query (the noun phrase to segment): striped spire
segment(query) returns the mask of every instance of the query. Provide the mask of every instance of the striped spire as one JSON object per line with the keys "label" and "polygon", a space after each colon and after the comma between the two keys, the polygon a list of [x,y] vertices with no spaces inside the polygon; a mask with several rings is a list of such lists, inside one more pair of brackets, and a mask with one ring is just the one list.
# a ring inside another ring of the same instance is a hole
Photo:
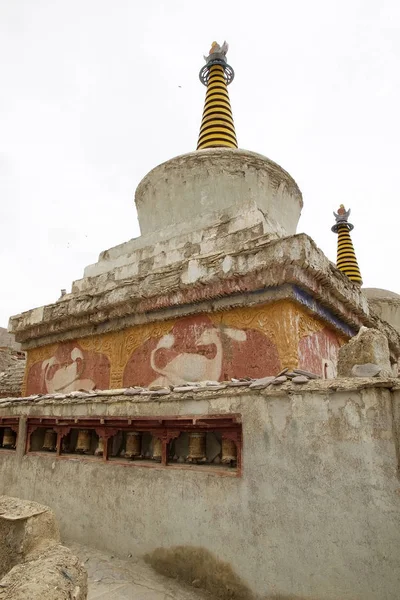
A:
{"label": "striped spire", "polygon": [[201,70],[199,76],[201,81],[207,88],[204,108],[198,143],[197,150],[209,148],[223,147],[234,148],[238,148],[227,86],[231,83],[234,77],[234,70],[227,64],[226,57],[228,46],[226,42],[221,46],[214,41],[208,57],[205,57],[206,64]]}
{"label": "striped spire", "polygon": [[347,221],[351,211],[350,210],[346,211],[344,205],[341,204],[337,214],[335,212],[334,214],[336,221],[335,225],[332,227],[332,231],[338,234],[338,241],[337,260],[336,267],[340,270],[352,281],[360,285],[363,283],[356,257],[352,241],[350,235],[350,231],[355,227]]}

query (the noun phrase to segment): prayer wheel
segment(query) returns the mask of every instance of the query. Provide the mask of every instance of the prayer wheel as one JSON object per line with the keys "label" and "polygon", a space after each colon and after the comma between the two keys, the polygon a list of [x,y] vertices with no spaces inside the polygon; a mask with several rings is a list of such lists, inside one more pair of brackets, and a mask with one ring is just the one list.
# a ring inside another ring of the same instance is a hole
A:
{"label": "prayer wheel", "polygon": [[126,437],[125,458],[133,459],[137,457],[141,456],[141,437],[142,437],[140,432],[136,432],[130,431],[132,432],[127,432]]}
{"label": "prayer wheel", "polygon": [[189,434],[189,454],[187,458],[189,462],[206,462],[206,432],[194,432]]}
{"label": "prayer wheel", "polygon": [[90,430],[86,429],[82,429],[78,431],[78,436],[75,451],[81,453],[86,453],[90,451],[91,443],[91,434]]}
{"label": "prayer wheel", "polygon": [[57,435],[55,431],[52,429],[46,429],[44,437],[44,441],[43,443],[42,450],[50,451],[51,452],[56,450],[57,439]]}
{"label": "prayer wheel", "polygon": [[103,456],[104,452],[104,439],[103,437],[99,437],[98,444],[95,451],[95,455],[98,456]]}
{"label": "prayer wheel", "polygon": [[162,440],[157,437],[153,436],[153,442],[152,459],[154,460],[161,461],[162,457]]}
{"label": "prayer wheel", "polygon": [[3,448],[8,448],[13,449],[15,448],[16,436],[12,429],[10,428],[5,428],[4,431],[3,436],[3,440],[2,444]]}
{"label": "prayer wheel", "polygon": [[226,464],[231,464],[232,462],[236,462],[237,458],[237,448],[235,443],[231,440],[226,438],[222,438],[222,452],[221,463]]}

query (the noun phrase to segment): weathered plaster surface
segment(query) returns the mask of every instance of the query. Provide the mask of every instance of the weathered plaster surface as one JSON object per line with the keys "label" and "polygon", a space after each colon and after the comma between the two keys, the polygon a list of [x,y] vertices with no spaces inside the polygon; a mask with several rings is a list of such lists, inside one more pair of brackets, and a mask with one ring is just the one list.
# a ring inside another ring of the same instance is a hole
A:
{"label": "weathered plaster surface", "polygon": [[233,207],[241,211],[244,203],[253,202],[264,215],[267,228],[270,232],[283,236],[295,234],[303,203],[301,192],[292,177],[278,165],[264,156],[245,150],[217,148],[198,151],[176,157],[156,167],[146,175],[137,188],[135,198],[141,232],[145,234],[161,230],[166,227],[184,222],[196,224],[197,218],[206,216],[208,225],[215,221],[215,214]]}
{"label": "weathered plaster surface", "polygon": [[201,216],[198,221],[187,224],[177,223],[163,230],[141,236],[101,252],[97,263],[87,266],[84,271],[84,278],[73,283],[72,292],[87,291],[93,286],[94,278],[117,268],[115,275],[116,280],[125,279],[129,276],[136,275],[151,264],[153,268],[161,268],[197,254],[208,254],[223,251],[228,252],[237,248],[242,244],[265,235],[270,239],[275,239],[279,237],[276,233],[270,232],[266,226],[264,215],[252,201],[243,202],[239,213],[237,208],[227,209],[215,215],[215,220],[211,225]]}
{"label": "weathered plaster surface", "polygon": [[313,381],[300,388],[291,383],[280,388],[255,391],[235,389],[151,398],[116,396],[94,399],[15,401],[0,410],[0,414],[77,416],[82,415],[193,415],[193,407],[198,404],[202,413],[214,414],[234,412],[243,414],[243,477],[225,477],[199,471],[124,466],[80,459],[69,460],[48,455],[24,456],[22,435],[16,455],[0,452],[0,491],[46,503],[57,513],[64,537],[121,554],[140,555],[160,547],[187,546],[205,548],[230,565],[246,584],[261,596],[275,593],[330,600],[397,600],[400,581],[400,492],[396,428],[400,398],[396,380],[355,380]]}

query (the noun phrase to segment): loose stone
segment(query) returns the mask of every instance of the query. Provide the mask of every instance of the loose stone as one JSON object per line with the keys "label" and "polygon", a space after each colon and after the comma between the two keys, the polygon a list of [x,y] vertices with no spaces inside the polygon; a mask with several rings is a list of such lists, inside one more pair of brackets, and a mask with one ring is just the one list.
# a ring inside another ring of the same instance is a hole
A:
{"label": "loose stone", "polygon": [[380,366],[373,363],[366,363],[364,364],[357,364],[353,366],[351,372],[353,376],[358,377],[374,377],[379,375],[382,369]]}
{"label": "loose stone", "polygon": [[250,388],[257,389],[261,389],[269,386],[276,378],[272,376],[268,376],[270,377],[266,377],[258,379],[257,379],[250,384]]}
{"label": "loose stone", "polygon": [[310,372],[306,370],[298,369],[293,369],[293,372],[299,375],[301,375],[305,376],[309,379],[319,379],[321,378],[320,375]]}
{"label": "loose stone", "polygon": [[143,390],[145,388],[138,387],[134,387],[132,388],[128,388],[124,391],[124,395],[135,395],[140,394]]}
{"label": "loose stone", "polygon": [[284,375],[283,375],[276,377],[272,382],[271,381],[272,385],[278,385],[283,383],[287,381],[289,379]]}
{"label": "loose stone", "polygon": [[296,375],[292,380],[293,383],[299,384],[308,383],[309,379],[306,376],[302,375]]}

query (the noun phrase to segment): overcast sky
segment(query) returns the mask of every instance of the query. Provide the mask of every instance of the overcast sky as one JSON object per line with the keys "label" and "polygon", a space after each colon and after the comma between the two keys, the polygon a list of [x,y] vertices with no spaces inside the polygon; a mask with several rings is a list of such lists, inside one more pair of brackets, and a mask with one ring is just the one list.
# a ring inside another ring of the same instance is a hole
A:
{"label": "overcast sky", "polygon": [[400,33],[400,2],[396,0],[301,0],[259,1],[129,0],[1,0],[0,5],[0,255],[1,275],[0,326],[7,326],[8,316],[57,300],[63,287],[70,291],[72,281],[82,277],[84,266],[96,262],[99,252],[140,234],[132,195],[138,183],[150,169],[171,157],[195,150],[205,92],[197,77],[212,40],[230,42],[228,58],[237,75],[229,89],[239,147],[265,154],[291,173],[303,192],[304,207],[298,230],[310,234],[330,259],[336,259],[336,237],[331,231],[333,214],[341,202],[352,209],[353,239],[365,286],[389,288],[400,293],[399,247]]}

